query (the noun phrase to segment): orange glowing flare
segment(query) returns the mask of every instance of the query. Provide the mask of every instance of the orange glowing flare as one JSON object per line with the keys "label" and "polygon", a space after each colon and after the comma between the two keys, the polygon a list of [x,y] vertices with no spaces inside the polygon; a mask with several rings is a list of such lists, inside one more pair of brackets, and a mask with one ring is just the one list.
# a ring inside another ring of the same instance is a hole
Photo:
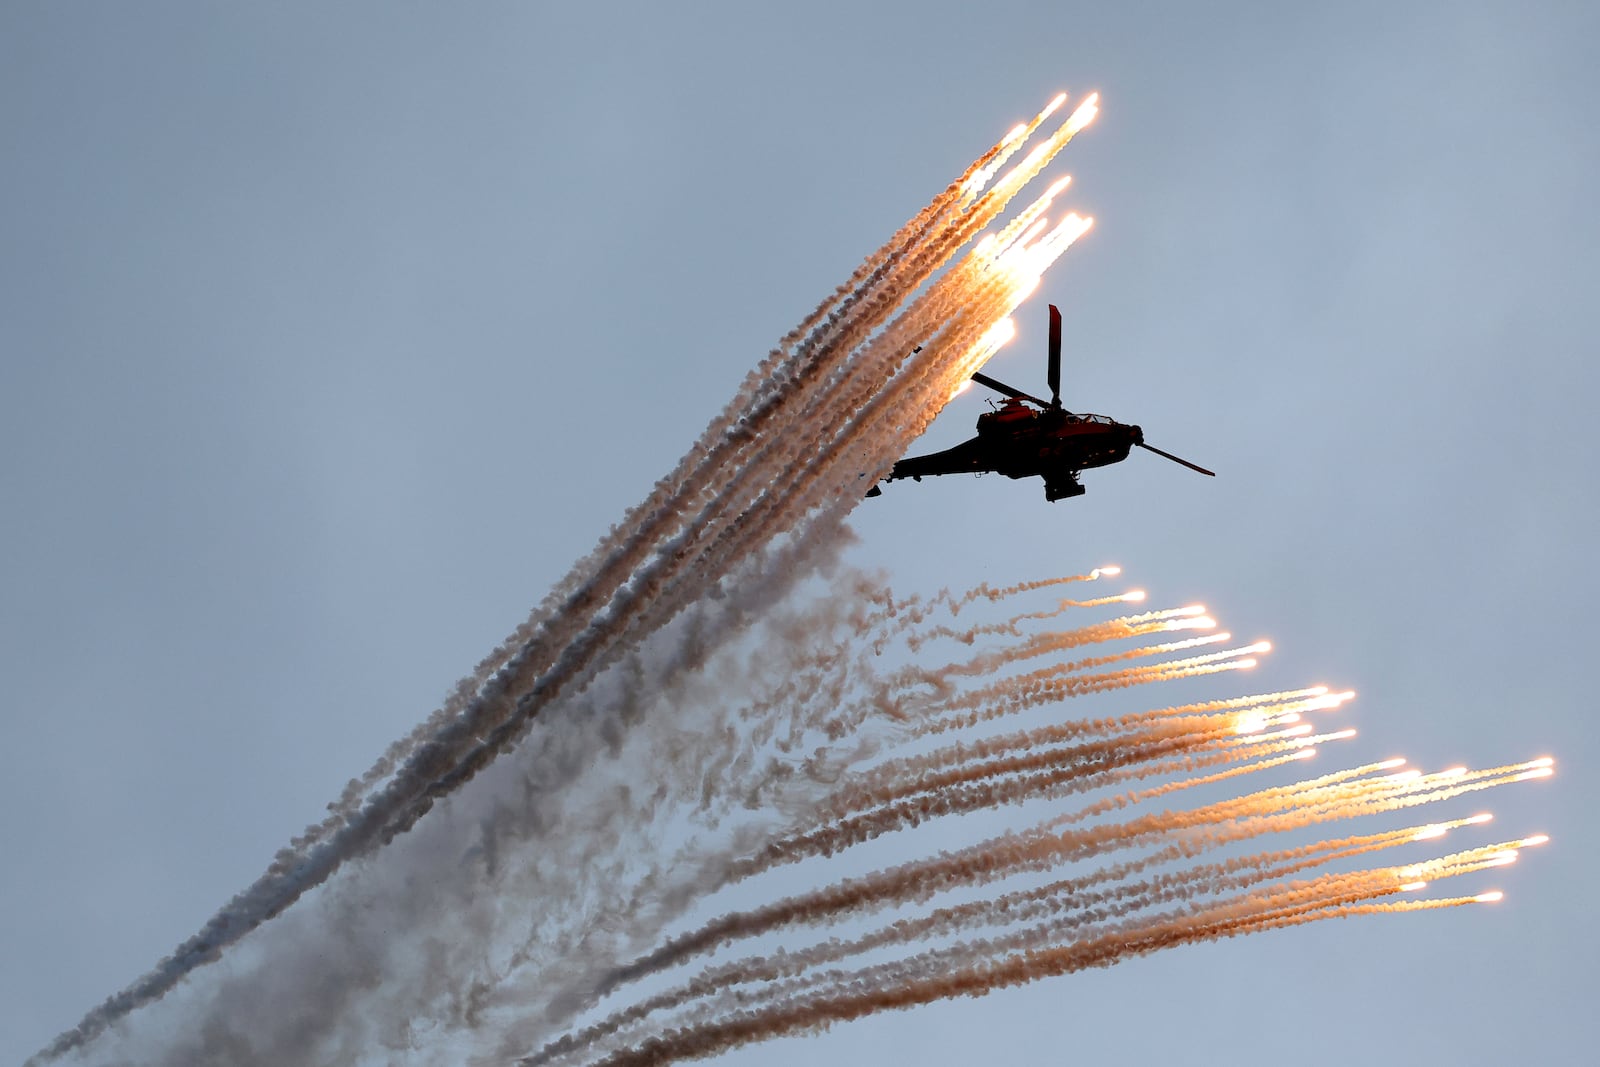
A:
{"label": "orange glowing flare", "polygon": [[1041,163],[1049,150],[1049,144],[1040,144],[1027,155],[1021,164],[1014,168],[1009,177],[1033,169]]}
{"label": "orange glowing flare", "polygon": [[1533,767],[1553,767],[1554,761],[1552,757],[1543,757],[1529,762],[1526,766]]}
{"label": "orange glowing flare", "polygon": [[1177,651],[1225,642],[1232,635],[1222,634],[1210,634],[1179,641],[1150,647],[1151,652]]}
{"label": "orange glowing flare", "polygon": [[1531,779],[1549,777],[1553,775],[1553,769],[1548,767],[1543,767],[1516,775],[1510,780],[1514,781],[1531,780]]}
{"label": "orange glowing flare", "polygon": [[1518,847],[1531,847],[1547,843],[1549,839],[1548,835],[1542,834],[1538,834],[1520,841],[1516,843]]}
{"label": "orange glowing flare", "polygon": [[1469,825],[1487,823],[1493,819],[1493,813],[1483,812],[1464,820],[1464,824]]}
{"label": "orange glowing flare", "polygon": [[1464,766],[1456,766],[1436,773],[1436,777],[1443,778],[1452,778],[1465,776],[1468,772],[1468,768]]}
{"label": "orange glowing flare", "polygon": [[1063,91],[1054,98],[1041,113],[1038,120],[1041,123],[1045,121],[1067,101],[1069,95]]}
{"label": "orange glowing flare", "polygon": [[1119,576],[1122,572],[1122,568],[1117,565],[1106,565],[1093,569],[1090,574],[1090,579],[1097,579],[1103,576]]}
{"label": "orange glowing flare", "polygon": [[1021,137],[1027,132],[1029,123],[1018,123],[1001,140],[1001,145],[1005,146]]}
{"label": "orange glowing flare", "polygon": [[1039,270],[1043,270],[1068,247],[1092,227],[1093,218],[1082,218],[1074,213],[1069,215],[1053,230],[1033,246],[1025,250],[1037,259]]}
{"label": "orange glowing flare", "polygon": [[1195,604],[1186,606],[1182,608],[1176,609],[1175,614],[1187,616],[1205,615],[1207,610],[1205,606],[1201,604]]}
{"label": "orange glowing flare", "polygon": [[1377,769],[1384,770],[1393,769],[1402,766],[1408,761],[1403,757],[1396,757],[1383,761],[1377,764]]}
{"label": "orange glowing flare", "polygon": [[952,389],[949,395],[949,399],[953,400],[967,391],[971,385],[971,379],[966,379],[961,382]]}
{"label": "orange glowing flare", "polygon": [[1085,127],[1095,118],[1098,112],[1098,93],[1093,93],[1072,113],[1067,124],[1067,129],[1073,134]]}
{"label": "orange glowing flare", "polygon": [[1069,186],[1073,180],[1071,175],[1067,175],[1058,180],[1048,187],[1043,199],[1047,202],[1051,201]]}
{"label": "orange glowing flare", "polygon": [[1046,228],[1048,224],[1048,218],[1041,216],[1023,235],[1016,243],[1020,245],[1026,246],[1041,234]]}
{"label": "orange glowing flare", "polygon": [[1474,902],[1481,903],[1492,903],[1501,901],[1505,895],[1500,891],[1492,891],[1477,895],[1473,898]]}
{"label": "orange glowing flare", "polygon": [[1412,892],[1421,890],[1426,888],[1428,884],[1426,881],[1414,881],[1403,884],[1398,888],[1402,892]]}
{"label": "orange glowing flare", "polygon": [[1316,754],[1316,748],[1308,747],[1299,750],[1292,754],[1290,758],[1295,759],[1308,759],[1313,758]]}
{"label": "orange glowing flare", "polygon": [[1126,602],[1142,602],[1146,599],[1147,595],[1146,591],[1142,590],[1132,590],[1121,595],[1119,599]]}
{"label": "orange glowing flare", "polygon": [[1442,837],[1447,833],[1447,827],[1442,824],[1433,824],[1419,830],[1413,834],[1411,841],[1418,841]]}

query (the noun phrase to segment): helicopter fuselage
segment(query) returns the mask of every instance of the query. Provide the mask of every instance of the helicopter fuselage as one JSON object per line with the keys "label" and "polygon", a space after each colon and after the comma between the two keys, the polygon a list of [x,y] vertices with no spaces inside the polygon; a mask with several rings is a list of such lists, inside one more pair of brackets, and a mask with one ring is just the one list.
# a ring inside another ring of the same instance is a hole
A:
{"label": "helicopter fuselage", "polygon": [[[971,379],[1007,397],[996,409],[977,418],[977,436],[945,451],[898,460],[884,481],[961,473],[997,473],[1012,479],[1042,477],[1049,501],[1081,495],[1084,490],[1076,475],[1082,470],[1114,464],[1127,458],[1133,447],[1139,446],[1209,477],[1215,473],[1145,442],[1141,427],[1098,415],[1074,413],[1063,409],[1060,399],[1060,311],[1051,304],[1047,375],[1051,395],[1048,403],[978,372],[972,373]],[[866,495],[877,496],[882,491],[875,484]]]}
{"label": "helicopter fuselage", "polygon": [[1082,470],[1117,463],[1127,458],[1132,448],[1143,440],[1139,426],[1120,423],[1103,416],[1078,414],[1055,408],[1037,409],[1014,397],[1003,402],[997,410],[983,414],[977,421],[977,436],[952,448],[924,456],[907,458],[896,463],[886,480],[963,473],[997,473],[1012,479],[1041,477],[1045,483],[1047,499],[1053,500],[1080,495],[1084,490],[1075,475]]}
{"label": "helicopter fuselage", "polygon": [[1015,479],[1063,471],[1071,472],[1118,463],[1128,457],[1132,447],[1143,439],[1140,427],[1121,423],[1104,416],[1072,413],[1056,409],[1037,410],[1018,400],[1007,399],[998,410],[982,414],[977,421],[978,441],[993,448],[994,471]]}

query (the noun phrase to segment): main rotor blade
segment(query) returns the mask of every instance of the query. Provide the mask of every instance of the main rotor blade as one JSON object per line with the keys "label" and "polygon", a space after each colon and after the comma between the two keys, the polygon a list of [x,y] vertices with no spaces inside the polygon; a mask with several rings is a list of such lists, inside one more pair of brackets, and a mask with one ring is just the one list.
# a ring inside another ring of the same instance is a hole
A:
{"label": "main rotor blade", "polygon": [[1142,442],[1138,442],[1139,446],[1202,474],[1215,477],[1215,472],[1204,468],[1165,451]]}
{"label": "main rotor blade", "polygon": [[1051,406],[1057,408],[1061,407],[1060,394],[1061,331],[1062,325],[1061,311],[1052,303],[1049,307],[1049,327],[1047,381],[1051,391]]}
{"label": "main rotor blade", "polygon": [[1048,406],[1042,401],[979,372],[971,374],[971,379],[1004,395],[1031,402],[1042,408]]}

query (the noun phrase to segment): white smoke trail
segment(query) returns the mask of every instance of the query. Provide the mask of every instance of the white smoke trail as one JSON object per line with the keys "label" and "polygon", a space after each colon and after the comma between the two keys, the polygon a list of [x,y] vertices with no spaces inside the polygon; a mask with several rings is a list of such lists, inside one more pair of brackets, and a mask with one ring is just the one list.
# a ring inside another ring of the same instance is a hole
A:
{"label": "white smoke trail", "polygon": [[[1233,770],[1257,774],[1288,762],[1280,747],[1312,743],[1278,728],[1239,730],[1329,703],[1326,690],[1293,690],[963,737],[929,753],[875,757],[867,740],[894,725],[881,717],[798,763],[767,760],[779,745],[752,743],[754,723],[799,715],[801,736],[815,739],[837,699],[877,688],[902,668],[867,651],[886,630],[894,653],[938,620],[911,623],[881,610],[894,599],[864,576],[835,568],[825,590],[773,606],[772,560],[758,561],[722,600],[705,601],[603,675],[591,690],[557,703],[514,756],[443,804],[437,816],[334,884],[313,907],[291,913],[274,937],[227,964],[207,994],[179,995],[183,1037],[154,1041],[138,1030],[119,1032],[119,1062],[233,1063],[395,1061],[454,1062],[482,1055],[501,1062],[536,1049],[581,1060],[652,1047],[670,1033],[722,1034],[732,1018],[773,1019],[839,992],[829,964],[851,964],[852,996],[874,991],[873,1005],[893,1006],[897,987],[929,990],[930,967],[1000,967],[1018,923],[1052,923],[1057,940],[1093,936],[1103,923],[1141,920],[1201,884],[1208,894],[1245,884],[1252,866],[1298,861],[1285,850],[1188,869],[1158,869],[1251,837],[1548,769],[1534,764],[1429,775],[1382,774],[1391,764],[1355,768],[1178,812],[1160,812],[1064,835],[1041,829],[992,839],[950,862],[927,860],[896,889],[846,881],[820,890],[790,915],[751,913],[720,929],[716,944],[796,921],[826,933],[837,917],[867,914],[892,901],[931,901],[958,887],[984,885],[1153,842],[1156,851],[1055,881],[1056,890],[1005,887],[984,906],[940,902],[927,917],[897,918],[850,951],[830,937],[768,963],[722,963],[654,998],[628,1000],[631,979],[708,949],[661,935],[785,831],[801,833],[868,782],[937,798],[939,819],[1004,802],[1012,791],[1049,795],[1088,775],[1109,788],[1120,774],[1181,774],[1171,785],[1200,783],[1207,756],[1254,761]],[[910,951],[904,962],[862,971],[856,957],[875,948]],[[578,1023],[597,993],[609,990],[617,1006],[587,1029]],[[1002,932],[958,949],[936,943],[995,924]],[[1334,859],[1357,838],[1304,847]],[[741,806],[751,788],[771,799],[754,812]],[[1415,839],[1415,829],[1372,838],[1398,845]],[[273,1026],[254,1029],[239,1020],[258,1018],[269,1004]],[[1466,874],[1472,865],[1455,862],[1424,872]],[[309,946],[325,978],[307,982]],[[805,671],[817,684],[793,688],[790,676]],[[977,673],[962,676],[981,689],[998,683]],[[929,768],[960,770],[958,778],[929,778]],[[1122,942],[1124,955],[1145,950],[1137,939]],[[968,791],[975,781],[995,787],[983,797]],[[994,637],[1026,647],[1031,635]],[[1104,942],[1101,962],[1119,959]],[[681,842],[669,856],[657,842]]]}
{"label": "white smoke trail", "polygon": [[[1049,229],[1043,215],[1062,182],[961,256],[1094,113],[1093,97],[1008,172],[1000,171],[1061,101],[987,151],[778,344],[686,455],[419,728],[398,742],[193,939],[34,1059],[104,1051],[93,1039],[116,1026],[116,1063],[451,1062],[525,1054],[655,1063],[894,1008],[1107,964],[1162,947],[1342,914],[1439,907],[1480,899],[1378,903],[1416,880],[1468,875],[1501,864],[1532,838],[1408,865],[1273,883],[1297,871],[1419,839],[1413,828],[1162,870],[1242,840],[1435,802],[1550,772],[1545,761],[1422,776],[1376,764],[1172,811],[1137,806],[1181,790],[1281,768],[1342,733],[1315,734],[1295,717],[1339,703],[1324,690],[1294,690],[985,734],[998,723],[1076,697],[1248,667],[1255,646],[1165,659],[1222,636],[1160,641],[1157,635],[1213,625],[1200,608],[1149,612],[1054,632],[1035,632],[1063,611],[1109,606],[1123,597],[1086,598],[957,629],[928,619],[1101,573],[897,601],[883,586],[838,566],[844,516],[998,344],[1000,325],[1090,221],[1071,214]],[[718,890],[783,863],[817,864],[880,837],[1008,804],[1043,805],[1176,775],[959,849],[912,861],[702,921]],[[657,998],[624,1002],[585,1028],[582,1016],[604,996],[638,995],[632,982],[777,929],[811,929],[825,940],[772,961],[756,956],[718,965]],[[994,895],[890,921],[850,942],[826,937],[833,924],[999,884]],[[182,1024],[130,1016],[220,957],[206,984],[190,980],[164,1005]],[[1073,647],[1150,639],[1158,642],[1032,667]],[[1036,888],[1015,882],[1117,853],[1121,858]],[[974,649],[943,665],[918,659],[943,641]],[[310,902],[223,954],[314,889]],[[902,954],[884,963],[860,958],[887,946]],[[675,1012],[662,1028],[643,1025],[656,1010]]]}
{"label": "white smoke trail", "polygon": [[[676,468],[555,589],[524,625],[460,684],[439,712],[397,744],[331,806],[329,819],[305,831],[280,853],[265,873],[150,973],[109,999],[40,1055],[47,1060],[89,1041],[115,1019],[160,996],[357,856],[366,855],[410,828],[439,799],[448,796],[521,738],[530,720],[563,695],[582,688],[782,533],[795,545],[828,535],[842,513],[843,464],[862,464],[870,477],[887,468],[894,454],[831,455],[826,465],[803,459],[809,441],[858,440],[848,427],[861,416],[915,424],[917,413],[891,413],[909,403],[928,406],[924,395],[892,384],[904,356],[895,342],[867,338],[909,296],[929,281],[948,306],[914,302],[902,328],[945,333],[951,344],[929,344],[925,361],[953,358],[986,323],[952,331],[942,320],[970,317],[973,297],[989,313],[996,300],[966,272],[934,279],[936,270],[999,215],[1011,198],[1084,123],[1078,115],[1055,133],[1024,164],[974,200],[970,195],[990,168],[1022,143],[1013,135],[991,149],[872,256],[759,366]],[[805,478],[776,479],[798,467]]]}

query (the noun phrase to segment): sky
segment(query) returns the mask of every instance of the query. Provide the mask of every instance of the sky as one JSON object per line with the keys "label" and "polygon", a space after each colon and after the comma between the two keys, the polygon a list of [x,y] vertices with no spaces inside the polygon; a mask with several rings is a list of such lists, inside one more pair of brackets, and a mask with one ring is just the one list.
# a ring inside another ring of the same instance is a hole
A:
{"label": "sky", "polygon": [[[727,1055],[726,1063],[972,1059],[1340,1063],[1373,1055],[1584,1063],[1594,1042],[1596,847],[1587,647],[1596,588],[1592,330],[1600,233],[1588,179],[1600,162],[1590,50],[1600,19],[1590,4],[1093,5],[962,4],[344,6],[5,5],[0,25],[0,487],[8,550],[0,559],[0,668],[9,769],[0,792],[0,1062],[20,1061],[186,938],[387,745],[421,719],[675,460],[771,345],[979,152],[1059,92],[1101,92],[1101,116],[1057,161],[1076,178],[1067,205],[1097,219],[1019,315],[1019,336],[986,370],[1022,389],[1042,389],[1045,302],[1065,312],[1065,404],[1141,423],[1150,442],[1219,472],[1207,480],[1146,454],[1085,476],[1086,497],[1049,505],[1037,483],[965,478],[893,486],[854,513],[855,559],[913,590],[1064,575],[1112,561],[1165,604],[1205,600],[1233,631],[1275,641],[1263,682],[1355,687],[1349,760],[1402,754],[1429,768],[1557,756],[1557,778],[1493,796],[1502,828],[1554,840],[1496,879],[1501,906],[1323,924],[1169,952],[976,1000],[943,1003]],[[952,403],[924,439],[928,451],[964,439],[985,402],[975,391]]]}

